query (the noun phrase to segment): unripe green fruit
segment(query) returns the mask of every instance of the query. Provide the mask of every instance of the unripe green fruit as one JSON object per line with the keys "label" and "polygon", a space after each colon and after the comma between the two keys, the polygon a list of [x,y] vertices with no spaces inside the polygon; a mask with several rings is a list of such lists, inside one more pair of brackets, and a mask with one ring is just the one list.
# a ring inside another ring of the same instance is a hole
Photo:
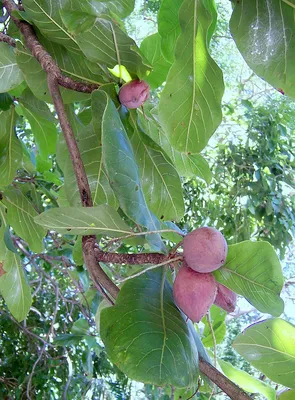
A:
{"label": "unripe green fruit", "polygon": [[214,277],[211,273],[199,273],[187,267],[184,262],[184,266],[181,267],[174,282],[173,289],[173,293],[174,299],[177,305],[187,316],[190,319],[194,322],[199,322],[205,314],[206,314],[216,298],[217,290],[217,283]]}
{"label": "unripe green fruit", "polygon": [[236,307],[237,299],[237,294],[232,291],[225,286],[221,284],[218,283],[216,300],[215,298],[214,304],[221,308],[230,313],[234,311]]}
{"label": "unripe green fruit", "polygon": [[119,92],[119,97],[120,103],[129,109],[134,109],[140,107],[147,99],[149,95],[149,89],[150,91],[149,85],[144,81],[138,80],[134,80],[127,83],[122,86]]}
{"label": "unripe green fruit", "polygon": [[214,228],[210,227],[203,227],[195,230],[186,235],[183,241],[184,259],[189,267],[198,272],[203,273],[211,272],[221,267],[225,262],[227,254],[227,244],[222,234]]}

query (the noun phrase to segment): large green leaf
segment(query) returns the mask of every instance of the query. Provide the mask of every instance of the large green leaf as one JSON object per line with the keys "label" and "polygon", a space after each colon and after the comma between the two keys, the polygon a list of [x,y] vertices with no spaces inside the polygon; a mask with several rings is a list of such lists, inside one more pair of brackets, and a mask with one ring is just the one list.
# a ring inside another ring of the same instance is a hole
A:
{"label": "large green leaf", "polygon": [[[92,99],[93,121],[86,128],[81,124],[77,134],[78,144],[92,194],[93,205],[108,204],[116,209],[117,206],[117,201],[113,191],[109,183],[102,160],[101,127],[101,122],[104,108],[100,106],[100,97],[97,91],[92,92]],[[73,169],[72,162],[68,156],[63,167],[65,183],[66,194],[70,204],[76,206],[81,205],[81,201],[75,175]],[[95,100],[98,95],[98,102]],[[98,120],[100,124],[96,122]]]}
{"label": "large green leaf", "polygon": [[198,351],[195,339],[191,329],[191,322],[187,322],[185,317],[174,304],[171,286],[166,280],[164,270],[158,270],[125,283],[120,292],[115,306],[101,310],[100,333],[110,359],[131,379],[147,383],[152,383],[159,386],[170,385],[177,387],[185,387],[192,386],[198,381]]}
{"label": "large green leaf", "polygon": [[53,230],[60,233],[78,235],[95,235],[99,234],[117,237],[128,235],[132,232],[119,215],[116,210],[109,206],[105,205],[101,205],[99,206],[90,208],[80,207],[63,207],[50,209],[35,217],[35,222],[40,225],[49,230]]}
{"label": "large green leaf", "polygon": [[184,0],[162,0],[160,9],[158,15],[158,30],[161,37],[161,47],[162,53],[166,60],[171,63],[174,61],[174,55],[176,42],[179,35],[181,31],[179,21],[178,14],[181,6]]}
{"label": "large green leaf", "polygon": [[[35,96],[39,99],[48,103],[52,103],[52,99],[49,92],[47,81],[47,74],[43,70],[41,66],[37,60],[19,43],[17,45],[16,57],[17,63],[22,72],[29,87]],[[64,103],[71,103],[75,101],[82,101],[88,99],[90,96],[90,94],[78,92],[60,87],[60,89],[63,99]],[[70,71],[77,71],[75,63]],[[72,58],[68,61],[71,62]],[[81,61],[81,62],[83,66],[83,61]]]}
{"label": "large green leaf", "polygon": [[125,18],[132,12],[134,8],[135,0],[111,0],[113,1],[107,0],[104,1],[100,0],[86,0],[82,1],[78,0],[68,0],[63,10],[66,12],[69,10],[74,11],[80,11],[80,12],[92,15],[97,16],[111,12],[117,16],[121,18]]}
{"label": "large green leaf", "polygon": [[14,108],[12,108],[8,111],[0,111],[0,187],[4,187],[11,183],[15,177],[18,167],[19,169],[21,164],[22,158],[22,149],[21,144],[17,137],[15,133],[15,116],[16,116]]}
{"label": "large green leaf", "polygon": [[0,256],[0,291],[5,301],[7,306],[11,313],[17,321],[21,321],[26,318],[32,303],[30,288],[26,280],[23,268],[21,264],[20,257],[16,254],[6,249],[5,250],[1,249]]}
{"label": "large green leaf", "polygon": [[183,217],[184,211],[184,205],[181,182],[176,170],[171,163],[167,161],[164,155],[156,145],[137,124],[137,120],[136,112],[130,113],[130,124],[128,127],[129,136],[140,173],[143,191],[148,205],[152,212],[159,218],[165,221],[170,220],[174,220],[178,221]]}
{"label": "large green leaf", "polygon": [[[144,195],[140,179],[140,175],[132,147],[118,113],[114,104],[104,92],[97,92],[101,99],[101,105],[104,109],[102,124],[102,136],[103,162],[111,185],[118,199],[120,206],[126,215],[138,224],[145,227],[150,231],[160,230],[160,222],[151,212],[148,207]],[[158,234],[148,236],[147,238],[153,246],[155,250],[165,251],[165,247],[162,242]]]}
{"label": "large green leaf", "polygon": [[15,88],[24,80],[23,75],[18,66],[16,62],[16,58],[15,56],[14,49],[6,43],[1,42],[0,45],[0,93],[3,93]]}
{"label": "large green leaf", "polygon": [[290,390],[283,392],[278,398],[278,400],[294,400],[295,396],[295,390]]}
{"label": "large green leaf", "polygon": [[280,296],[284,281],[281,266],[278,258],[272,246],[267,242],[257,242],[245,241],[238,244],[229,246],[225,265],[213,273],[218,281],[244,297],[261,312],[268,313],[274,316],[280,316],[284,309],[284,303]]}
{"label": "large green leaf", "polygon": [[140,49],[144,55],[149,61],[153,68],[151,73],[144,79],[148,82],[152,89],[159,87],[165,80],[171,65],[170,63],[166,61],[162,53],[161,46],[161,39],[160,34],[156,33],[145,38],[141,44]]}
{"label": "large green leaf", "polygon": [[29,110],[33,113],[38,115],[38,117],[42,117],[44,119],[48,120],[49,122],[56,123],[57,121],[47,105],[44,101],[41,101],[35,97],[28,87],[26,88],[19,97],[19,101],[22,105],[24,107]]}
{"label": "large green leaf", "polygon": [[[19,100],[22,105],[21,109],[24,116],[26,117],[30,124],[32,133],[33,133],[38,150],[41,157],[46,160],[48,159],[49,155],[55,154],[56,150],[57,136],[57,129],[56,122],[53,122],[41,116],[39,112],[32,111],[33,107],[30,106],[30,103],[22,103],[22,99]],[[48,106],[45,103],[39,100],[40,107]],[[34,104],[36,105],[38,101],[32,93],[32,100],[35,100]]]}
{"label": "large green leaf", "polygon": [[10,186],[4,193],[2,202],[7,208],[7,219],[8,223],[12,226],[17,235],[24,239],[28,244],[31,250],[37,253],[42,252],[43,248],[42,242],[46,232],[43,228],[36,224],[33,218],[38,215],[33,206],[31,202],[23,195],[21,191]]}
{"label": "large green leaf", "polygon": [[23,3],[26,13],[26,17],[36,25],[43,35],[47,37],[51,40],[55,42],[59,43],[63,45],[68,49],[74,52],[80,52],[79,47],[76,42],[72,35],[68,32],[62,21],[60,14],[60,10],[64,4],[66,0],[24,0]]}
{"label": "large green leaf", "polygon": [[294,98],[295,96],[294,78],[295,68],[295,58],[294,53],[295,39],[294,14],[295,4],[293,0],[245,0],[241,1],[234,1],[234,10],[231,18],[230,25],[231,32],[238,48],[247,63],[254,72],[280,91]]}
{"label": "large green leaf", "polygon": [[244,357],[247,361],[273,381],[290,388],[295,388],[295,326],[284,320],[278,318],[274,318],[258,323],[254,324],[248,328],[234,340],[233,345],[236,351]]}
{"label": "large green leaf", "polygon": [[276,400],[276,391],[270,386],[264,382],[250,375],[244,371],[238,369],[233,366],[229,363],[218,358],[218,362],[221,368],[223,373],[233,382],[238,385],[243,389],[251,393],[258,393],[263,395],[266,399],[271,400]]}
{"label": "large green leaf", "polygon": [[167,134],[170,142],[177,150],[188,153],[198,153],[203,149],[221,121],[222,116],[221,109],[221,101],[224,89],[223,79],[221,70],[210,56],[207,47],[207,35],[212,23],[212,16],[203,3],[198,1],[184,0],[179,12],[179,17],[181,24],[181,33],[177,41],[175,52],[175,60],[169,72],[164,90],[161,95],[159,107],[159,117],[163,127]]}
{"label": "large green leaf", "polygon": [[[226,327],[225,322],[226,312],[220,308],[214,305],[212,305],[210,309],[210,319],[212,327],[214,332],[215,340],[216,344],[220,344],[223,340],[226,333]],[[204,346],[209,347],[214,347],[214,342],[209,324],[208,325],[207,317],[203,317],[202,321],[205,325],[202,336],[202,342]]]}
{"label": "large green leaf", "polygon": [[173,163],[179,175],[189,178],[194,178],[197,176],[206,181],[204,182],[210,183],[212,178],[212,174],[209,166],[206,160],[199,154],[190,154],[178,151],[173,148],[169,142],[167,137],[161,128],[156,122],[153,117],[148,110],[145,110],[145,116],[140,115],[140,120],[143,127],[145,131],[165,152]]}
{"label": "large green leaf", "polygon": [[[81,16],[87,25],[86,29],[81,29],[80,24],[76,27],[70,28],[74,30],[73,34],[82,51],[89,60],[93,62],[105,64],[108,68],[113,68],[117,65],[124,65],[132,76],[137,76],[142,79],[146,77],[147,73],[151,68],[146,60],[141,54],[135,43],[118,25],[113,23],[107,16],[102,17],[87,16],[86,14]],[[76,14],[74,14],[72,20],[69,19],[69,14],[67,14],[67,20],[64,21],[70,24],[74,20],[76,20]]]}

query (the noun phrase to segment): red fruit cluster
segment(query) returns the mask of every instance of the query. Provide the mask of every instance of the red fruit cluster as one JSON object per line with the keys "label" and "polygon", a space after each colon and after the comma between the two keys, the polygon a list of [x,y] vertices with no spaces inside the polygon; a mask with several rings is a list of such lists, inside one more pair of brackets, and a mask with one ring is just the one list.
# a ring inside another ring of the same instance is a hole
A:
{"label": "red fruit cluster", "polygon": [[134,109],[139,107],[148,99],[150,89],[148,84],[144,81],[140,80],[134,80],[127,83],[122,86],[119,92],[119,97],[120,103],[129,109]]}
{"label": "red fruit cluster", "polygon": [[228,312],[233,312],[235,308],[237,299],[236,294],[226,287],[216,282],[212,272],[222,266],[226,260],[227,252],[227,244],[222,234],[214,228],[208,227],[204,227],[195,230],[188,234],[184,239],[183,245],[184,255],[184,262],[178,273],[173,286],[173,293],[175,301],[179,308],[194,322],[199,322],[208,311],[213,303],[222,308]]}

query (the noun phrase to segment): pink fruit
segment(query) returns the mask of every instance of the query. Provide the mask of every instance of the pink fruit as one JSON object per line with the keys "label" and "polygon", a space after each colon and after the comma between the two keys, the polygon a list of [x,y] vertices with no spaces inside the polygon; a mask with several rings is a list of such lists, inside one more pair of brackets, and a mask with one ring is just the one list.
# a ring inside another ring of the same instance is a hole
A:
{"label": "pink fruit", "polygon": [[227,244],[221,232],[211,227],[203,227],[195,230],[186,235],[183,242],[184,258],[188,266],[198,272],[205,273],[211,272],[221,267],[225,262],[227,254]]}
{"label": "pink fruit", "polygon": [[144,81],[134,80],[127,83],[122,86],[119,92],[119,99],[121,104],[130,109],[134,109],[140,107],[147,99],[149,95],[149,91],[150,89],[148,84]]}
{"label": "pink fruit", "polygon": [[211,273],[204,273],[202,274],[195,271],[186,266],[182,266],[179,271],[174,282],[173,289],[173,293],[174,299],[179,308],[194,322],[199,322],[208,311],[215,299],[217,292],[217,283],[214,277]]}
{"label": "pink fruit", "polygon": [[225,286],[221,284],[218,283],[217,290],[217,295],[214,304],[228,312],[232,312],[235,310],[237,299],[237,294],[232,291]]}

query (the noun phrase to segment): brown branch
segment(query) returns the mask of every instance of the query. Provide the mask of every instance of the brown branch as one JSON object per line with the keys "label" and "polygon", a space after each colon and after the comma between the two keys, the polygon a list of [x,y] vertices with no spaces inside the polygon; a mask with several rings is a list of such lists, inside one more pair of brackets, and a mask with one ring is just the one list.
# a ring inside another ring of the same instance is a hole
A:
{"label": "brown branch", "polygon": [[[11,15],[11,18],[16,25],[24,36],[25,42],[27,47],[40,64],[43,70],[48,74],[55,77],[59,84],[60,85],[66,88],[77,91],[86,93],[90,93],[99,87],[99,85],[86,83],[78,82],[69,77],[63,75],[61,71],[54,60],[50,55],[40,43],[32,26],[26,22],[18,19]],[[15,10],[19,10],[15,4],[12,0],[3,0],[3,5],[7,10],[10,14]]]}
{"label": "brown branch", "polygon": [[16,47],[16,41],[14,39],[7,35],[1,32],[0,33],[0,42],[5,42],[9,44],[10,46],[15,47]]}
{"label": "brown branch", "polygon": [[102,251],[96,246],[95,251],[96,260],[102,262],[106,263],[123,264],[137,265],[146,264],[160,264],[176,257],[175,253],[171,253],[167,256],[163,254],[159,253],[141,253],[137,254],[115,253]]}
{"label": "brown branch", "polygon": [[251,397],[225,376],[209,363],[199,356],[199,365],[201,373],[205,375],[233,400],[251,400]]}

